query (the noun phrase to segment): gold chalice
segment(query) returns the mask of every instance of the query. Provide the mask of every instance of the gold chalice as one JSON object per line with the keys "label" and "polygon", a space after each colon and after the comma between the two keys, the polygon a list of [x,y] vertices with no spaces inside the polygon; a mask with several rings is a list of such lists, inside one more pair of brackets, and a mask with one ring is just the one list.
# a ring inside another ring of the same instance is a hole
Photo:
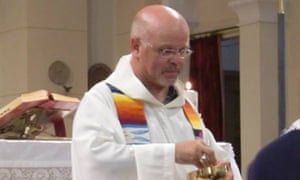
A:
{"label": "gold chalice", "polygon": [[195,171],[190,172],[188,175],[188,180],[220,180],[225,177],[226,174],[228,169],[226,165],[222,165],[224,166],[217,167],[213,166],[209,166],[199,169]]}

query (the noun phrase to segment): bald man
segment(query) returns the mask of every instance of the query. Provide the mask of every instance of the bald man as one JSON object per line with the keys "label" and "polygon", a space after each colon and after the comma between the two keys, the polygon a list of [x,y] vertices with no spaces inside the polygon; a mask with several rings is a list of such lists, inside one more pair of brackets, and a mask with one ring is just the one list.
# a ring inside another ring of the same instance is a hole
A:
{"label": "bald man", "polygon": [[[92,87],[83,97],[74,119],[73,129],[72,156],[73,178],[77,180],[181,180],[187,179],[188,173],[209,165],[220,167],[226,166],[227,172],[224,180],[242,179],[234,159],[234,153],[218,146],[209,130],[205,127],[196,109],[184,96],[182,83],[178,79],[179,74],[182,70],[186,61],[192,52],[189,48],[189,28],[185,19],[177,11],[162,5],[151,5],[140,10],[135,17],[132,24],[130,39],[130,54],[121,57],[114,72],[105,80]],[[205,161],[200,161],[200,157],[205,157]]]}

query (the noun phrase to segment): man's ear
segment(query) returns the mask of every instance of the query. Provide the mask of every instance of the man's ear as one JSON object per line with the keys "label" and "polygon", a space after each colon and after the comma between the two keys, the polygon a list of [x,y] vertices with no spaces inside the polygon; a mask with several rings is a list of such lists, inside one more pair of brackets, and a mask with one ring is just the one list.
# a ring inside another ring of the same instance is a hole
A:
{"label": "man's ear", "polygon": [[139,38],[131,38],[130,42],[131,54],[134,56],[139,56],[140,50],[140,46],[141,44]]}

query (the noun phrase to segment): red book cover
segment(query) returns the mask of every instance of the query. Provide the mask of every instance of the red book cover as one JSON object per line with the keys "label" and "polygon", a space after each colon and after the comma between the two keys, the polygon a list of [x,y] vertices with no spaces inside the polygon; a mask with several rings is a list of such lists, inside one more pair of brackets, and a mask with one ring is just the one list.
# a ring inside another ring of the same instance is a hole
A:
{"label": "red book cover", "polygon": [[49,100],[48,91],[44,90],[40,90],[29,93],[21,94],[20,96],[16,98],[8,104],[2,108],[0,110],[0,127],[16,117],[19,116],[27,110],[31,108],[37,107],[39,105],[48,101]]}
{"label": "red book cover", "polygon": [[40,107],[46,109],[60,110],[65,111],[74,111],[77,107],[79,103],[79,100],[76,98],[68,96],[66,96],[54,93],[50,93],[49,96],[49,101],[41,103],[39,106]]}

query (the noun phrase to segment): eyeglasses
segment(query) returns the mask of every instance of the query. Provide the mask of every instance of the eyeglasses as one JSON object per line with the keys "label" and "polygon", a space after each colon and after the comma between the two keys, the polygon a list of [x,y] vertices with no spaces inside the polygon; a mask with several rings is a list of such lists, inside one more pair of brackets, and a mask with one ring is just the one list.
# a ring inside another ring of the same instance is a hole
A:
{"label": "eyeglasses", "polygon": [[[179,54],[179,55],[181,59],[185,59],[191,55],[193,51],[191,49],[187,48],[176,49],[174,48],[158,48],[158,52],[160,56],[161,57],[166,59],[175,57],[175,56]],[[145,43],[149,46],[149,47],[154,48],[154,47],[151,43],[146,41],[141,41]]]}

